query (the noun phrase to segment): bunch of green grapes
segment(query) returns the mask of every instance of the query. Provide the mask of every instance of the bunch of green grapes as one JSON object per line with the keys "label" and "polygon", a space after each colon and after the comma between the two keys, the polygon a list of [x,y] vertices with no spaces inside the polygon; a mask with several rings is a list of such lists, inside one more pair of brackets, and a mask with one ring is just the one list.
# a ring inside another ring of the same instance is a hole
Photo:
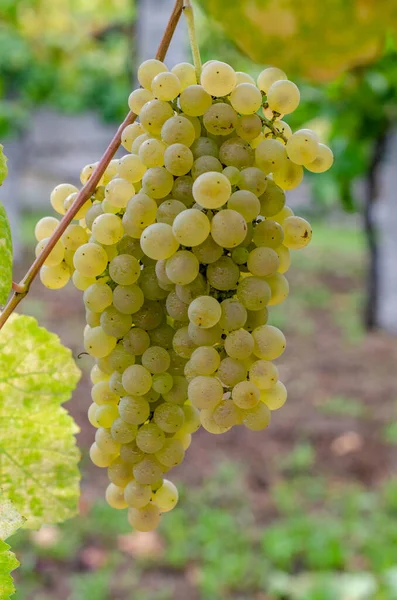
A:
{"label": "bunch of green grapes", "polygon": [[[45,287],[61,289],[70,279],[83,294],[87,323],[84,333],[84,349],[96,360],[91,372],[92,402],[87,415],[97,434],[89,453],[95,465],[107,469],[110,482],[105,495],[110,506],[119,509],[128,508],[129,523],[140,532],[156,528],[162,514],[177,505],[178,489],[164,476],[183,459],[194,432],[201,426],[212,434],[221,434],[240,424],[254,431],[268,427],[271,412],[285,404],[287,393],[273,361],[283,354],[286,342],[282,331],[268,323],[269,307],[283,302],[289,294],[286,273],[290,265],[290,250],[299,250],[309,244],[312,234],[310,224],[285,205],[285,191],[295,188],[303,179],[303,168],[320,173],[332,166],[332,150],[320,143],[314,131],[303,129],[293,133],[282,117],[298,108],[299,90],[280,69],[267,68],[258,77],[257,86],[249,75],[235,72],[229,65],[213,60],[204,65],[199,84],[192,64],[177,64],[170,72],[162,62],[148,59],[137,71],[141,87],[130,94],[129,106],[140,118],[122,132],[122,144],[128,153],[119,160],[111,161],[92,197],[83,206],[47,258],[39,274]],[[53,189],[50,203],[61,216],[71,206],[79,190],[66,182]],[[41,252],[60,221],[53,217],[45,217],[36,224],[37,254]],[[86,184],[96,166],[92,163],[81,171],[81,182]]]}

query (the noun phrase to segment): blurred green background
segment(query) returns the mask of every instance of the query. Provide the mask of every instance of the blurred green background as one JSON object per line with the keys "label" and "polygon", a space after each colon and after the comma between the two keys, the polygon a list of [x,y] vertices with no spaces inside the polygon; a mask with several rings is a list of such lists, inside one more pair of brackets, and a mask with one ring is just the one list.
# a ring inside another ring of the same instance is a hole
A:
{"label": "blurred green background", "polygon": [[[281,66],[300,87],[303,101],[294,115],[286,119],[294,128],[308,124],[318,131],[335,153],[335,167],[328,173],[307,179],[310,201],[299,200],[298,212],[313,222],[313,244],[294,258],[290,274],[291,296],[285,305],[272,310],[272,323],[285,330],[289,344],[279,370],[289,390],[289,400],[264,433],[232,431],[220,437],[198,432],[183,464],[174,471],[182,495],[177,509],[164,517],[158,533],[132,534],[124,513],[108,508],[103,499],[106,476],[88,462],[87,451],[94,436],[85,416],[89,401],[89,358],[81,357],[84,310],[78,291],[68,288],[55,294],[35,283],[21,308],[59,335],[71,349],[85,375],[68,407],[81,428],[83,485],[80,516],[60,526],[48,526],[34,533],[20,532],[10,540],[22,565],[15,573],[19,600],[397,600],[397,383],[395,378],[397,301],[393,315],[384,316],[384,282],[392,281],[395,269],[394,229],[383,225],[397,219],[393,187],[384,193],[384,178],[397,173],[392,143],[397,115],[397,57],[394,39],[395,5],[389,0],[380,5],[368,0],[295,3],[289,0],[227,2],[203,0],[196,16],[203,61],[216,57],[255,75],[267,64]],[[100,121],[115,124],[123,117],[137,64],[152,36],[155,50],[157,32],[164,26],[173,3],[166,0],[0,0],[0,137],[4,145],[28,138],[37,110],[63,115],[95,114]],[[33,225],[49,206],[45,197],[44,204],[21,205],[16,233],[21,245],[16,272],[17,280],[33,257]],[[61,152],[63,141],[54,127],[53,153]],[[377,220],[378,206],[387,218]],[[98,160],[102,146],[90,160]],[[17,158],[23,165],[24,151]],[[394,297],[389,289],[389,307]]]}

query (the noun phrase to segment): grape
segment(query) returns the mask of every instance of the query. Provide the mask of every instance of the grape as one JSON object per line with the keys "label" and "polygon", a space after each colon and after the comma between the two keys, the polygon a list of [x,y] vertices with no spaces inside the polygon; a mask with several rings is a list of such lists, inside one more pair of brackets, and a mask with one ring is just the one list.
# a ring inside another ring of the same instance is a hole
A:
{"label": "grape", "polygon": [[172,101],[180,94],[181,90],[181,84],[179,78],[174,74],[170,72],[162,72],[155,76],[153,80],[152,79],[151,89],[155,97],[160,100],[167,101]]}
{"label": "grape", "polygon": [[186,118],[182,116],[174,116],[168,119],[163,125],[161,129],[161,139],[168,145],[179,143],[190,147],[193,143],[195,139],[195,130],[193,124]]}
{"label": "grape", "polygon": [[161,260],[169,258],[178,250],[180,240],[175,234],[174,227],[175,223],[178,218],[188,211],[184,211],[175,218],[173,227],[165,223],[155,223],[146,228],[142,234],[141,243],[142,249],[147,256],[156,260]]}
{"label": "grape", "polygon": [[109,380],[96,380],[92,388],[91,392],[91,396],[94,403],[98,405],[107,404],[117,404],[119,400],[119,396],[110,389]]}
{"label": "grape", "polygon": [[153,93],[148,89],[144,89],[140,88],[135,90],[129,95],[128,101],[129,109],[137,115],[139,115],[143,106],[149,101],[154,99]]}
{"label": "grape", "polygon": [[150,346],[142,355],[142,365],[152,373],[161,373],[167,371],[170,365],[170,358],[169,354],[165,349],[158,346]]}
{"label": "grape", "polygon": [[292,134],[289,138],[286,145],[287,156],[295,163],[301,165],[312,162],[316,159],[318,152],[318,145],[319,147],[318,137],[314,132],[309,129],[301,129]]}
{"label": "grape", "polygon": [[275,184],[273,180],[269,179],[267,185],[265,192],[261,195],[259,199],[260,203],[260,214],[265,217],[272,217],[280,212],[284,208],[285,202],[285,193],[279,186]]}
{"label": "grape", "polygon": [[164,154],[166,149],[166,145],[162,141],[155,138],[151,138],[142,142],[139,148],[138,154],[140,159],[146,167],[150,168],[155,167],[160,167],[164,166]]}
{"label": "grape", "polygon": [[192,248],[193,252],[197,258],[201,263],[208,264],[216,262],[222,255],[223,251],[222,247],[215,242],[211,236],[208,236],[202,243]]}
{"label": "grape", "polygon": [[172,342],[174,351],[180,356],[187,359],[191,356],[196,347],[196,345],[191,339],[188,332],[188,327],[182,327],[176,331]]}
{"label": "grape", "polygon": [[[196,246],[202,243],[207,237],[210,231],[210,223],[207,216],[198,210],[192,209],[187,209],[177,215],[172,226],[172,232],[175,240],[182,245],[189,247]],[[166,257],[158,257],[161,258],[169,258],[168,256]]]}
{"label": "grape", "polygon": [[176,505],[178,501],[178,491],[175,485],[171,481],[164,479],[161,487],[157,490],[153,496],[153,503],[156,504],[161,512],[162,513],[171,511]]}
{"label": "grape", "polygon": [[187,115],[195,117],[201,116],[211,107],[212,103],[211,95],[207,93],[201,85],[192,85],[182,91],[179,101],[182,111]]}
{"label": "grape", "polygon": [[159,346],[168,350],[172,348],[172,341],[174,334],[174,330],[168,323],[164,323],[150,331],[150,339],[152,344]]}
{"label": "grape", "polygon": [[148,266],[143,269],[139,284],[146,299],[151,300],[161,300],[167,297],[167,292],[159,286],[159,281],[155,271],[155,267],[151,266]]}
{"label": "grape", "polygon": [[244,247],[240,246],[235,248],[234,248],[231,253],[232,260],[237,264],[240,265],[246,265],[248,259],[249,253],[249,251]]}
{"label": "grape", "polygon": [[187,174],[191,170],[194,160],[191,150],[183,144],[176,143],[170,145],[166,150],[164,156],[164,162],[165,166],[170,173],[175,176],[182,176]]}
{"label": "grape", "polygon": [[95,436],[95,441],[98,447],[103,451],[110,454],[118,455],[120,450],[120,444],[114,440],[109,430],[108,430],[101,427],[97,429]]}
{"label": "grape", "polygon": [[318,144],[317,155],[315,159],[311,162],[304,164],[305,168],[310,171],[316,173],[321,173],[326,171],[332,166],[334,159],[333,154],[330,148],[325,145],[320,143]]}
{"label": "grape", "polygon": [[[135,363],[135,357],[130,354],[124,347],[122,341],[119,341],[115,347],[106,358],[100,359],[100,363],[102,367],[107,373],[111,372],[113,377],[114,373],[120,374],[129,366]],[[121,378],[119,378],[119,385],[122,392],[120,395],[124,395],[125,391],[122,387],[121,382]]]}
{"label": "grape", "polygon": [[199,296],[190,303],[188,311],[189,320],[197,326],[201,328],[210,328],[217,324],[221,316],[221,307],[219,303],[216,299],[209,296]]}
{"label": "grape", "polygon": [[247,312],[244,306],[236,299],[232,298],[229,298],[221,302],[221,316],[219,322],[220,327],[227,332],[242,328],[247,320]]}
{"label": "grape", "polygon": [[298,107],[300,100],[300,93],[297,87],[293,82],[286,80],[278,80],[271,84],[267,92],[267,101],[271,110],[272,110],[280,114],[287,114],[293,112]]}
{"label": "grape", "polygon": [[134,327],[124,336],[123,341],[124,348],[133,355],[141,355],[149,348],[150,344],[150,338],[147,332],[142,329],[138,327]]}
{"label": "grape", "polygon": [[106,334],[100,326],[95,326],[97,327],[89,328],[84,334],[84,346],[86,351],[92,356],[96,358],[101,358],[106,356],[113,350],[116,345],[117,341],[116,337]]}
{"label": "grape", "polygon": [[289,217],[290,216],[294,216],[294,212],[292,210],[289,206],[285,205],[281,211],[275,215],[273,216],[273,220],[277,222],[282,225],[285,219]]}
{"label": "grape", "polygon": [[275,250],[278,255],[279,259],[279,263],[278,272],[283,273],[285,273],[289,268],[291,263],[291,259],[289,249],[287,248],[283,245],[279,246]]}
{"label": "grape", "polygon": [[183,176],[175,178],[173,186],[172,191],[172,196],[176,199],[180,201],[187,207],[191,207],[194,201],[192,193],[193,179],[189,176]]}
{"label": "grape", "polygon": [[243,329],[238,329],[229,333],[226,338],[224,342],[224,347],[227,354],[232,358],[239,360],[243,360],[249,357],[253,350],[254,344],[254,340],[251,334],[247,331]]}
{"label": "grape", "polygon": [[240,408],[244,409],[248,409],[252,408],[258,404],[260,400],[260,391],[258,387],[253,383],[249,381],[242,381],[235,385],[232,391],[232,398],[234,403]]}
{"label": "grape", "polygon": [[166,223],[172,225],[176,216],[181,212],[187,208],[181,201],[175,200],[166,200],[160,204],[157,210],[156,221],[162,223]]}
{"label": "grape", "polygon": [[[43,264],[49,267],[55,267],[59,265],[63,261],[65,254],[65,249],[63,244],[61,240],[58,240],[54,247],[49,254],[45,260]],[[36,258],[40,255],[48,244],[50,238],[44,238],[36,244],[35,252]]]}
{"label": "grape", "polygon": [[243,413],[242,423],[249,429],[255,431],[263,430],[269,425],[271,418],[271,414],[269,409],[264,403],[259,403],[254,407],[250,409],[242,411]]}
{"label": "grape", "polygon": [[135,314],[141,309],[144,303],[144,295],[140,287],[135,284],[127,286],[118,285],[114,290],[113,295],[113,305],[120,313],[127,314]]}
{"label": "grape", "polygon": [[[235,128],[236,130],[236,134],[241,138],[246,141],[251,142],[261,135],[262,123],[260,117],[256,114],[251,114],[249,115],[243,115],[239,117]],[[255,148],[254,147],[251,143],[251,147]]]}
{"label": "grape", "polygon": [[[49,238],[58,226],[60,221],[54,217],[46,216],[48,217],[44,217],[37,222],[34,233],[37,241],[41,241],[45,238]],[[202,139],[207,139],[206,137]]]}
{"label": "grape", "polygon": [[128,505],[124,498],[124,488],[117,486],[113,483],[111,483],[106,487],[105,497],[107,502],[111,507],[119,510],[127,507]]}
{"label": "grape", "polygon": [[150,414],[150,406],[147,400],[139,396],[124,396],[120,401],[118,409],[120,417],[127,423],[131,425],[139,425],[145,422],[148,418]]}
{"label": "grape", "polygon": [[188,398],[195,407],[201,409],[211,409],[221,402],[223,394],[223,389],[219,380],[212,376],[197,376],[189,383],[188,390]]}
{"label": "grape", "polygon": [[189,336],[196,346],[200,346],[204,345],[206,346],[210,345],[211,346],[220,342],[222,334],[222,330],[218,324],[212,327],[206,328],[199,327],[193,323],[189,323],[188,328],[188,332]]}
{"label": "grape", "polygon": [[142,108],[140,112],[140,120],[142,125],[147,132],[153,135],[157,136],[161,134],[162,128],[166,121],[172,118],[174,114],[174,112],[170,104],[161,100],[155,99],[146,103]]}
{"label": "grape", "polygon": [[185,285],[190,283],[197,277],[199,270],[199,262],[195,255],[191,252],[184,250],[177,252],[166,261],[166,273],[171,282],[180,285]]}
{"label": "grape", "polygon": [[104,249],[96,243],[88,243],[82,245],[77,249],[73,259],[74,266],[79,273],[87,277],[96,277],[102,274],[108,263],[108,258]]}
{"label": "grape", "polygon": [[87,416],[90,423],[94,428],[98,428],[99,427],[99,423],[97,422],[95,414],[96,414],[97,405],[94,403],[92,403],[89,408],[88,411]]}
{"label": "grape", "polygon": [[117,406],[113,405],[103,404],[97,408],[95,415],[97,421],[100,426],[106,428],[110,428],[115,419],[117,418],[118,414]]}
{"label": "grape", "polygon": [[283,167],[286,161],[287,154],[284,146],[280,141],[273,139],[265,139],[258,145],[255,151],[255,159],[258,166],[265,174],[277,172],[279,170]]}
{"label": "grape", "polygon": [[[139,158],[139,151],[144,142],[149,140],[152,139],[151,135],[148,133],[142,133],[142,134],[135,138],[136,139],[132,142],[131,149],[131,153],[134,155],[138,155]],[[134,182],[137,187],[139,187],[140,183],[141,182],[138,181]],[[137,158],[134,158],[134,161],[138,166],[139,164],[136,159]]]}
{"label": "grape", "polygon": [[219,136],[226,136],[232,133],[236,127],[238,122],[238,116],[236,112],[229,104],[223,103],[216,103],[209,107],[204,114],[203,121],[204,126],[209,133]]}
{"label": "grape", "polygon": [[134,529],[138,531],[144,532],[148,532],[153,530],[157,528],[160,522],[161,516],[159,508],[153,504],[149,504],[141,509],[134,508],[130,508],[128,512],[128,516],[129,522]]}
{"label": "grape", "polygon": [[237,185],[238,185],[240,178],[240,172],[238,168],[231,166],[229,166],[224,168],[222,172],[224,176],[228,178],[232,186]]}
{"label": "grape", "polygon": [[200,417],[201,423],[204,429],[210,433],[215,434],[222,434],[226,432],[231,429],[231,426],[227,427],[225,426],[221,426],[216,423],[215,422],[213,417],[214,411],[210,409],[206,409],[200,411]]}
{"label": "grape", "polygon": [[108,381],[109,379],[109,374],[106,374],[108,373],[102,371],[96,363],[92,368],[90,372],[90,377],[91,381],[93,384],[97,383],[101,381]]}
{"label": "grape", "polygon": [[130,285],[136,282],[140,274],[140,265],[138,261],[134,256],[126,254],[120,254],[110,261],[109,268],[109,274],[113,281],[120,285]]}
{"label": "grape", "polygon": [[135,227],[143,228],[152,224],[156,220],[157,205],[154,199],[142,192],[130,199],[123,217],[123,225],[127,233],[131,227]]}
{"label": "grape", "polygon": [[182,408],[183,408],[185,419],[184,424],[182,430],[189,433],[193,433],[200,428],[200,419],[199,410],[189,404],[185,404]]}
{"label": "grape", "polygon": [[173,377],[168,373],[161,373],[153,375],[153,389],[160,394],[163,395],[167,393],[172,389],[173,385]]}
{"label": "grape", "polygon": [[241,83],[249,83],[254,84],[255,82],[251,75],[248,74],[240,71],[237,71],[236,74],[237,81],[237,85]]}
{"label": "grape", "polygon": [[191,147],[192,152],[195,160],[203,156],[210,156],[218,158],[219,154],[219,150],[218,146],[215,141],[207,137],[199,137],[195,141]]}
{"label": "grape", "polygon": [[245,324],[246,329],[252,332],[256,328],[267,323],[268,319],[268,311],[267,306],[259,310],[253,311],[247,310],[247,320]]}
{"label": "grape", "polygon": [[140,365],[130,365],[124,372],[122,378],[122,382],[124,387],[129,394],[141,396],[148,392],[152,385],[152,378],[150,372],[144,367]]}
{"label": "grape", "polygon": [[133,319],[136,326],[147,330],[148,331],[152,330],[159,326],[163,320],[164,314],[164,310],[162,306],[159,302],[149,301],[145,301],[141,308],[134,315]]}
{"label": "grape", "polygon": [[222,382],[225,386],[232,387],[241,381],[246,380],[247,370],[244,364],[240,361],[227,357],[221,361],[217,372],[217,376]]}
{"label": "grape", "polygon": [[86,310],[85,316],[86,318],[86,323],[91,327],[95,327],[100,325],[100,313],[96,313],[89,310]]}
{"label": "grape", "polygon": [[133,477],[132,474],[132,470],[131,466],[127,464],[119,457],[118,457],[109,465],[108,470],[108,477],[110,481],[116,485],[121,487],[125,487],[129,481],[131,481]]}
{"label": "grape", "polygon": [[168,71],[166,65],[160,61],[156,59],[150,59],[143,62],[138,69],[137,76],[139,82],[142,87],[150,91],[152,82],[155,76],[162,72]]}
{"label": "grape", "polygon": [[144,454],[137,446],[135,440],[130,443],[126,444],[122,444],[120,451],[120,458],[126,463],[130,465],[134,465],[140,462],[144,458]]}
{"label": "grape", "polygon": [[100,323],[103,330],[107,335],[112,336],[118,339],[122,338],[129,330],[131,327],[132,321],[132,317],[128,314],[124,314],[118,311],[114,306],[110,306],[103,311],[100,318]]}
{"label": "grape", "polygon": [[55,211],[62,215],[64,215],[66,211],[64,207],[64,203],[66,199],[70,194],[79,192],[76,186],[66,183],[56,186],[51,193],[50,200],[51,204]]}
{"label": "grape", "polygon": [[281,273],[276,273],[272,276],[265,278],[271,290],[271,297],[269,301],[269,306],[281,304],[288,297],[289,291],[289,285],[287,279]]}
{"label": "grape", "polygon": [[226,248],[232,248],[239,245],[245,238],[247,230],[247,225],[243,216],[235,210],[227,209],[218,212],[211,221],[211,234],[216,243]]}
{"label": "grape", "polygon": [[267,282],[256,277],[247,277],[239,283],[237,290],[237,297],[246,309],[255,311],[261,309],[268,304],[271,294],[270,287]]}
{"label": "grape", "polygon": [[133,480],[134,481],[130,481],[124,489],[124,496],[126,504],[131,507],[138,508],[142,508],[147,505],[150,501],[152,494],[152,489],[150,485],[146,484],[140,484]]}
{"label": "grape", "polygon": [[218,260],[210,264],[207,269],[207,279],[211,286],[218,290],[225,290],[235,289],[240,276],[240,272],[238,267],[229,256],[222,256]]}
{"label": "grape", "polygon": [[265,175],[261,170],[256,167],[248,167],[244,169],[240,172],[239,186],[240,190],[247,190],[253,193],[258,197],[262,195],[266,189],[267,185],[267,179]]}
{"label": "grape", "polygon": [[192,368],[200,375],[211,375],[215,373],[219,366],[220,362],[220,357],[218,352],[213,348],[208,346],[203,346],[196,349],[192,354],[190,360]]}
{"label": "grape", "polygon": [[254,229],[253,237],[253,241],[256,246],[261,247],[278,248],[283,242],[284,238],[284,234],[283,229],[280,224],[273,220],[266,219],[258,224]]}
{"label": "grape", "polygon": [[119,164],[118,173],[119,177],[124,179],[134,184],[140,181],[145,173],[147,168],[137,155],[131,154],[125,156],[120,159]]}
{"label": "grape", "polygon": [[255,157],[254,151],[246,141],[239,137],[232,137],[224,142],[221,146],[219,152],[219,158],[224,165],[233,166],[239,169],[247,168],[253,165]]}
{"label": "grape", "polygon": [[255,194],[247,190],[236,190],[230,197],[226,208],[236,211],[242,215],[247,222],[256,219],[260,212],[260,202]]}
{"label": "grape", "polygon": [[271,388],[277,383],[278,379],[278,370],[272,362],[264,360],[258,360],[253,363],[249,369],[249,380],[257,386],[261,390],[266,390]]}
{"label": "grape", "polygon": [[251,274],[258,277],[267,277],[276,273],[279,267],[280,261],[277,252],[273,248],[265,247],[259,247],[253,249],[249,254],[247,262],[247,266]]}
{"label": "grape", "polygon": [[229,399],[220,402],[216,408],[214,409],[212,417],[215,424],[223,428],[223,427],[230,428],[238,423],[239,413],[238,409],[233,401]]}
{"label": "grape", "polygon": [[113,296],[111,288],[107,285],[103,283],[99,282],[95,282],[86,289],[83,296],[84,303],[87,309],[94,312],[100,313],[106,308],[112,304],[112,296]]}
{"label": "grape", "polygon": [[114,455],[110,455],[106,453],[99,449],[95,441],[90,448],[89,452],[90,458],[94,465],[103,468],[108,467],[114,458]]}
{"label": "grape", "polygon": [[236,86],[237,80],[236,73],[230,65],[220,61],[213,61],[204,66],[201,75],[201,84],[207,93],[213,96],[220,97],[229,95]]}
{"label": "grape", "polygon": [[276,410],[280,408],[285,404],[287,397],[287,391],[283,383],[278,381],[272,388],[265,390],[261,393],[261,401],[271,410]]}
{"label": "grape", "polygon": [[184,413],[181,407],[174,403],[164,402],[157,407],[154,412],[153,420],[161,430],[167,433],[174,433],[181,428],[184,422]]}
{"label": "grape", "polygon": [[[209,174],[208,172],[222,173],[223,169],[221,162],[215,157],[211,156],[203,155],[194,161],[191,171],[191,173],[193,180],[198,180],[196,179],[203,175]],[[211,177],[214,177],[213,173]]]}
{"label": "grape", "polygon": [[66,250],[69,250],[75,252],[77,248],[84,244],[88,242],[88,236],[85,230],[79,225],[74,224],[70,224],[66,229],[64,233],[61,238],[63,244]]}
{"label": "grape", "polygon": [[298,250],[306,247],[311,240],[312,236],[312,230],[310,224],[303,218],[295,216],[291,216],[286,218],[283,223],[284,235],[284,245],[288,248]]}
{"label": "grape", "polygon": [[153,423],[149,423],[141,426],[138,431],[136,437],[136,443],[139,449],[140,449],[147,454],[153,454],[158,451],[163,447],[165,440],[165,436],[163,431],[157,424]]}
{"label": "grape", "polygon": [[132,144],[136,138],[144,133],[144,130],[141,123],[135,122],[125,127],[121,135],[121,143],[124,148],[129,152],[131,151]]}
{"label": "grape", "polygon": [[243,115],[249,115],[257,112],[262,104],[262,94],[254,84],[250,83],[240,83],[235,87],[230,96],[230,102],[233,108],[239,113]]}
{"label": "grape", "polygon": [[263,91],[267,94],[268,91],[271,85],[277,81],[282,80],[287,80],[287,76],[281,69],[274,67],[268,67],[262,71],[259,75],[257,79],[257,84],[259,89]]}
{"label": "grape", "polygon": [[286,345],[285,337],[279,329],[270,325],[263,325],[253,330],[252,334],[254,339],[254,348],[253,353],[259,358],[267,360],[273,360],[279,357],[284,352]]}
{"label": "grape", "polygon": [[183,90],[190,86],[194,85],[197,83],[195,67],[191,64],[186,62],[182,62],[174,66],[170,71],[177,76],[179,80],[181,85],[181,89]]}
{"label": "grape", "polygon": [[274,173],[274,182],[280,187],[285,190],[290,190],[295,188],[299,186],[302,181],[303,177],[303,169],[301,165],[297,165],[288,159],[284,163],[281,168]]}
{"label": "grape", "polygon": [[127,444],[131,442],[135,439],[137,431],[137,426],[130,424],[126,422],[121,418],[117,418],[113,423],[111,427],[111,434],[114,440],[122,444]]}

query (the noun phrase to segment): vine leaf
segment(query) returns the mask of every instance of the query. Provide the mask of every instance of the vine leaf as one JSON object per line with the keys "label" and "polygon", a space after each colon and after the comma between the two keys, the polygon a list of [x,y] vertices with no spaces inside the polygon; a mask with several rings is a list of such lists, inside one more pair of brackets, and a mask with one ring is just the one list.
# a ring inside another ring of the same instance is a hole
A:
{"label": "vine leaf", "polygon": [[[12,237],[8,218],[4,207],[0,201],[0,306],[5,304],[12,286]],[[3,147],[0,143],[0,187],[8,174],[7,159],[3,152]]]}
{"label": "vine leaf", "polygon": [[11,575],[11,572],[18,567],[20,563],[15,556],[10,550],[10,547],[4,540],[11,535],[22,526],[25,520],[19,513],[10,501],[0,498],[0,600],[7,600],[15,591],[15,589]]}
{"label": "vine leaf", "polygon": [[0,333],[0,486],[4,494],[27,519],[26,527],[38,528],[44,523],[60,522],[76,514],[79,494],[79,473],[77,465],[80,455],[76,446],[74,434],[78,431],[77,425],[61,405],[68,400],[81,375],[71,355],[71,351],[63,346],[56,335],[39,326],[34,318],[13,314]]}

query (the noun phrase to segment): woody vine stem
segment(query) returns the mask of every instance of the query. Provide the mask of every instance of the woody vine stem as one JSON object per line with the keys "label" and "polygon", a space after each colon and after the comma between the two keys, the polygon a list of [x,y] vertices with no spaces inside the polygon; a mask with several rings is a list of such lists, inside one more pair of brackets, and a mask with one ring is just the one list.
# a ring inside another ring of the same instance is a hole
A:
{"label": "woody vine stem", "polygon": [[[50,253],[79,210],[91,197],[107,167],[121,144],[121,134],[124,129],[135,121],[137,115],[130,111],[122,123],[105,151],[96,168],[87,183],[83,186],[71,207],[68,210],[51,236],[46,246],[29,268],[22,280],[18,283],[13,282],[13,292],[0,316],[0,329],[6,322],[17,306],[27,294],[34,279]],[[194,25],[192,8],[189,0],[176,0],[171,14],[158,48],[155,58],[163,61],[167,52],[183,10],[185,10],[196,70],[199,74],[201,67],[201,63],[194,31]],[[197,49],[197,53],[193,50],[193,46]]]}

